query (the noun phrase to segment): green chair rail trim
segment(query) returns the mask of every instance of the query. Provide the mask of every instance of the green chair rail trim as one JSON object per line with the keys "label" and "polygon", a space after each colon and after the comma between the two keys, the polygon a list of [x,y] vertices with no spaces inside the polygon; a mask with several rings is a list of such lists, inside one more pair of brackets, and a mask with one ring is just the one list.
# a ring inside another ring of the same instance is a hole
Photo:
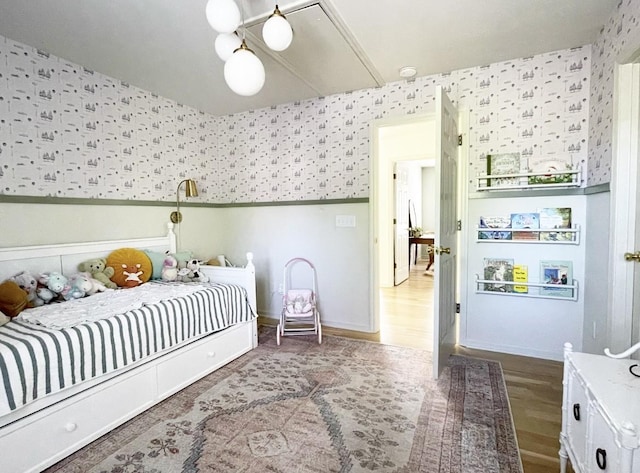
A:
{"label": "green chair rail trim", "polygon": [[[176,201],[159,201],[137,200],[112,199],[71,198],[57,197],[17,196],[0,194],[0,203],[46,204],[53,205],[101,205],[124,206],[144,206],[167,207],[176,207]],[[185,201],[180,201],[180,207],[228,208],[239,207],[289,206],[296,205],[327,205],[342,204],[365,203],[369,203],[369,198],[353,198],[349,199],[337,199],[315,200],[258,202],[216,203],[187,202]]]}

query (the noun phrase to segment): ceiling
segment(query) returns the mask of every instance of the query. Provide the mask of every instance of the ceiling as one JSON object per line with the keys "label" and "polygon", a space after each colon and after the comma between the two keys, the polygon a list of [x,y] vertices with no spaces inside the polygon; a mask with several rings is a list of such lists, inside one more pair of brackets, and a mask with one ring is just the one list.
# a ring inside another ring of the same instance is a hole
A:
{"label": "ceiling", "polygon": [[0,0],[0,35],[46,51],[80,65],[214,115],[222,115],[320,96],[372,87],[400,80],[399,68],[413,65],[420,76],[477,66],[592,43],[619,0],[402,0],[279,0],[278,5],[294,28],[294,40],[290,48],[281,54],[269,52],[260,39],[261,24],[274,9],[275,0],[235,0],[244,9],[247,42],[265,64],[266,82],[261,92],[254,97],[239,97],[229,90],[223,79],[223,64],[214,51],[215,33],[207,23],[204,12],[206,0]]}

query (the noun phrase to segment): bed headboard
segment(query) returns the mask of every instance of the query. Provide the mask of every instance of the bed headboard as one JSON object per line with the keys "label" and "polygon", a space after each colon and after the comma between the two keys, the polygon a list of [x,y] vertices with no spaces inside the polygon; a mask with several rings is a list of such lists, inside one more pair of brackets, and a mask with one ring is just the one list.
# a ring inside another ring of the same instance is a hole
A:
{"label": "bed headboard", "polygon": [[176,236],[173,230],[174,224],[170,222],[167,225],[167,232],[164,236],[134,239],[74,243],[51,245],[44,245],[4,248],[0,248],[0,282],[24,270],[28,270],[34,273],[57,271],[67,275],[77,272],[78,263],[92,258],[105,257],[113,250],[126,247],[153,250],[163,252],[168,250],[172,252],[176,252]]}

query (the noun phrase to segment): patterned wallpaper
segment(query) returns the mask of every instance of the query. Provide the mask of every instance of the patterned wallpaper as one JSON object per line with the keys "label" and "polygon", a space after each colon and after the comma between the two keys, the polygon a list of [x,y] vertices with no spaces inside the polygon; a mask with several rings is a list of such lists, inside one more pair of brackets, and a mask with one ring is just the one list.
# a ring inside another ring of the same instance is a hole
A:
{"label": "patterned wallpaper", "polygon": [[187,176],[197,180],[202,202],[227,203],[356,198],[369,197],[369,141],[371,120],[433,111],[435,85],[442,85],[455,104],[470,111],[470,177],[484,168],[483,159],[487,153],[518,152],[530,160],[554,157],[586,168],[591,67],[591,46],[553,52],[526,58],[388,84],[382,87],[312,99],[221,117],[206,114],[0,36],[0,193],[13,195],[78,197],[173,201],[176,183]]}
{"label": "patterned wallpaper", "polygon": [[623,49],[634,46],[640,47],[640,3],[636,0],[621,0],[607,23],[602,29],[593,47],[593,60],[591,76],[592,84],[590,102],[590,122],[588,168],[588,184],[593,185],[609,182],[611,178],[614,75],[615,64],[617,60],[625,60],[629,58],[617,58]]}

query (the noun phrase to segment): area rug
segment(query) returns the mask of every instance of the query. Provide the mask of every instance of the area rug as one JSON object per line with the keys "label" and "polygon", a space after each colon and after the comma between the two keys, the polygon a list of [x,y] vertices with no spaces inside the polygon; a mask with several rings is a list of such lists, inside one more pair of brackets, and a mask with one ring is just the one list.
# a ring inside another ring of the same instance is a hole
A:
{"label": "area rug", "polygon": [[145,412],[49,469],[48,472],[166,473],[171,472],[270,473],[309,472],[441,472],[464,473],[523,472],[501,368],[497,362],[453,356],[437,383],[431,379],[431,360],[429,352],[337,337],[325,336],[320,346],[315,337],[285,337],[280,347],[276,345],[274,328],[261,328],[258,348]]}

